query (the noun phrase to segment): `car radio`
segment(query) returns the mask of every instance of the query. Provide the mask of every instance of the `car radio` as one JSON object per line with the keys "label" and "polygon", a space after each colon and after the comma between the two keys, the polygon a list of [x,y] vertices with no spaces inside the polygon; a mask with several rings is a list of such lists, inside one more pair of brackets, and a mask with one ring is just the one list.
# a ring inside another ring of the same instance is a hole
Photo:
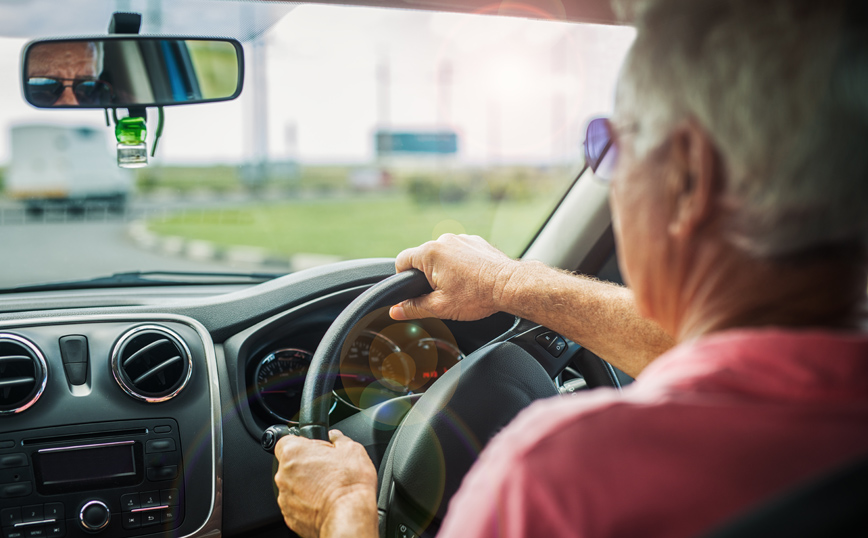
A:
{"label": "car radio", "polygon": [[2,538],[49,538],[88,536],[104,532],[112,536],[129,537],[174,529],[182,523],[184,508],[184,477],[181,445],[177,422],[172,419],[150,419],[64,426],[3,434],[0,444],[7,449],[0,452],[0,519]]}

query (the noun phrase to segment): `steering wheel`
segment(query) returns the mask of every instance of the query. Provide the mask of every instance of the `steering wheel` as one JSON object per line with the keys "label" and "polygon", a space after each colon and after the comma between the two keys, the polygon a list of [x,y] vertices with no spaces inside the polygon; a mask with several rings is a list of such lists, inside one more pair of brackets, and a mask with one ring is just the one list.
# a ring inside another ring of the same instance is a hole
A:
{"label": "steering wheel", "polygon": [[[406,413],[388,442],[384,458],[379,467],[380,488],[378,499],[381,537],[411,537],[436,533],[450,499],[485,444],[523,409],[535,400],[559,394],[553,379],[559,374],[580,347],[561,339],[560,353],[548,347],[559,337],[544,327],[518,320],[510,331],[468,356],[445,373],[422,396],[414,397],[415,405],[405,403],[402,413]],[[303,390],[298,430],[292,433],[313,439],[328,440],[330,396],[339,372],[341,348],[345,340],[352,338],[358,323],[368,313],[432,291],[423,272],[411,270],[389,277],[362,293],[333,322],[313,356]],[[612,369],[598,365],[610,380],[601,384],[618,385]]]}

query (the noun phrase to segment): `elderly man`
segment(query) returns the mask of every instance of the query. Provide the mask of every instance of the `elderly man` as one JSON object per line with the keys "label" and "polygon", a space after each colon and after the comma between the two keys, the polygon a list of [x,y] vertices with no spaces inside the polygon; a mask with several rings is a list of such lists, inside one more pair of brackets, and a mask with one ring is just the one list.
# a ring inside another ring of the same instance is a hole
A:
{"label": "elderly man", "polygon": [[[397,270],[423,269],[435,292],[392,308],[395,319],[416,318],[428,312],[451,319],[476,319],[500,310],[516,314],[566,334],[638,378],[620,394],[602,390],[577,398],[548,400],[531,406],[489,444],[451,502],[440,536],[564,536],[693,537],[770,496],[868,453],[868,336],[865,332],[868,236],[868,101],[865,97],[868,20],[863,2],[778,0],[648,0],[631,6],[638,34],[619,81],[614,119],[593,123],[592,137],[612,140],[604,160],[592,146],[590,166],[605,179],[611,170],[611,203],[620,264],[629,290],[562,273],[535,262],[511,260],[478,238],[448,236],[398,255]],[[303,536],[376,536],[376,474],[363,449],[336,431],[330,443],[287,437],[278,444],[280,504],[287,523]]]}
{"label": "elderly man", "polygon": [[36,44],[29,49],[27,60],[27,89],[29,100],[37,106],[67,106],[108,104],[111,98],[111,88],[108,83],[98,79],[103,63],[102,44],[91,41],[66,41],[64,42],[47,42]]}

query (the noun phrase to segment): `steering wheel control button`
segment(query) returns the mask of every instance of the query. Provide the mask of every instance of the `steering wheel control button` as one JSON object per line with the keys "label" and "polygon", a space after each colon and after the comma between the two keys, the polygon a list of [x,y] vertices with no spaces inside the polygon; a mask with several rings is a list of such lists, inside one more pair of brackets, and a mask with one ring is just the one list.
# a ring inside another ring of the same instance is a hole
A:
{"label": "steering wheel control button", "polygon": [[171,489],[167,490],[162,490],[160,493],[161,504],[169,506],[179,506],[179,502],[178,497],[179,493],[177,489]]}
{"label": "steering wheel control button", "polygon": [[106,504],[100,501],[93,500],[86,503],[82,508],[79,515],[79,521],[82,528],[87,531],[92,532],[97,532],[105,528],[108,524],[110,520],[111,514]]}
{"label": "steering wheel control button", "polygon": [[396,530],[395,538],[418,538],[418,535],[417,535],[405,525],[400,524]]}
{"label": "steering wheel control button", "polygon": [[155,507],[160,506],[160,497],[159,492],[153,491],[155,492],[148,492],[140,494],[140,508],[151,508]]}
{"label": "steering wheel control button", "polygon": [[146,453],[151,453],[170,452],[175,450],[175,445],[174,440],[169,438],[170,439],[161,439],[151,440],[147,441],[146,446]]}
{"label": "steering wheel control button", "polygon": [[565,339],[557,335],[548,348],[550,354],[557,358],[561,355],[566,348],[567,345]]}
{"label": "steering wheel control button", "polygon": [[121,505],[122,509],[126,511],[135,509],[140,508],[139,493],[132,493],[130,494],[126,494],[121,496]]}
{"label": "steering wheel control button", "polygon": [[0,469],[13,468],[20,467],[24,467],[28,466],[28,460],[26,455],[22,453],[17,453],[15,454],[9,454],[0,456]]}
{"label": "steering wheel control button", "polygon": [[556,338],[556,334],[552,332],[546,332],[537,336],[536,339],[537,343],[543,347],[543,348],[548,349],[549,347]]}
{"label": "steering wheel control button", "polygon": [[124,513],[123,518],[122,525],[124,529],[130,530],[131,529],[136,529],[141,527],[141,518],[139,513]]}
{"label": "steering wheel control button", "polygon": [[32,494],[32,483],[28,481],[12,484],[8,484],[0,486],[0,498],[10,498],[26,496]]}

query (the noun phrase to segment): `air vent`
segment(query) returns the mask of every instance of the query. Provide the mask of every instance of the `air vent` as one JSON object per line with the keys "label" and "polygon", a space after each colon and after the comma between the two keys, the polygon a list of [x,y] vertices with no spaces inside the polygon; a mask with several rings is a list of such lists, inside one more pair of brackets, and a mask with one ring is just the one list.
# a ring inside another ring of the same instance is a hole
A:
{"label": "air vent", "polygon": [[34,404],[41,396],[46,386],[47,380],[47,363],[39,349],[31,342],[17,335],[0,333],[0,415],[20,413]]}
{"label": "air vent", "polygon": [[137,399],[152,403],[163,402],[176,396],[185,386],[190,378],[192,370],[191,353],[181,337],[167,328],[153,325],[135,327],[123,335],[114,346],[111,359],[112,371],[117,382],[126,393]]}

